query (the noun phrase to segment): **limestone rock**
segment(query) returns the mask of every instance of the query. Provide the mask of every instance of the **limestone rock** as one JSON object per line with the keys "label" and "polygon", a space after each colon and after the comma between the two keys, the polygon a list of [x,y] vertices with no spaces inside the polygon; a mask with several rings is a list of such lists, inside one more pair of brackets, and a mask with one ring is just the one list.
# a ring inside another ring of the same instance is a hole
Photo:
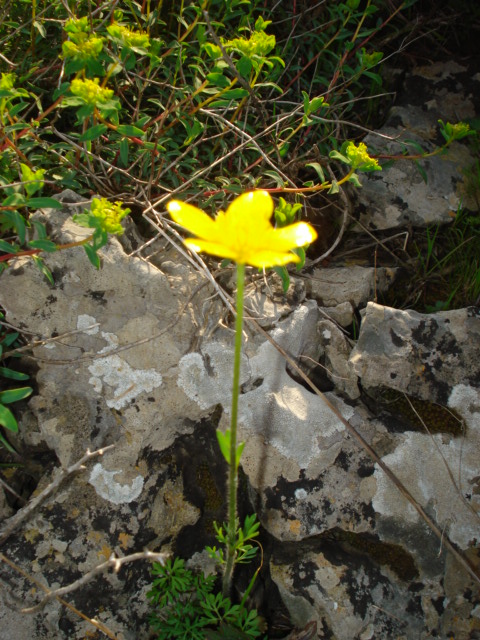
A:
{"label": "limestone rock", "polygon": [[446,405],[455,387],[460,384],[479,390],[478,364],[480,360],[480,318],[475,308],[463,309],[424,315],[414,311],[402,311],[369,302],[362,321],[359,339],[350,356],[350,361],[356,374],[360,377],[364,387],[388,387],[427,400]]}
{"label": "limestone rock", "polygon": [[[362,210],[359,220],[366,227],[379,230],[398,228],[409,224],[419,226],[438,223],[450,223],[459,205],[476,207],[468,198],[463,171],[476,162],[463,141],[453,142],[445,154],[418,161],[426,175],[426,183],[413,160],[400,160],[384,171],[360,175],[360,181],[363,188],[356,191],[356,198]],[[439,133],[438,119],[454,123],[472,118],[475,114],[474,100],[478,90],[469,89],[472,82],[466,67],[451,62],[418,67],[409,75],[404,90],[404,100],[408,100],[408,104],[402,104],[400,99],[392,109],[386,123],[378,132],[367,135],[364,141],[372,155],[400,156],[406,148],[408,155],[418,154],[418,148],[408,143],[412,141],[428,152],[445,142]]]}
{"label": "limestone rock", "polygon": [[330,307],[336,307],[342,304],[349,303],[355,308],[363,307],[376,296],[376,293],[385,292],[396,277],[393,269],[353,266],[343,268],[315,269],[307,282],[307,294],[318,301],[321,306]]}
{"label": "limestone rock", "polygon": [[[114,553],[121,555],[146,548],[179,550],[185,558],[200,558],[207,530],[224,517],[225,468],[216,444],[215,429],[229,427],[233,349],[233,330],[219,322],[221,310],[206,287],[185,265],[158,259],[159,268],[127,254],[114,238],[102,252],[102,269],[96,272],[80,249],[46,255],[56,285],[52,288],[28,260],[18,260],[2,276],[1,301],[10,322],[45,338],[59,338],[36,347],[38,393],[28,402],[32,413],[24,435],[27,444],[52,448],[61,466],[73,463],[89,448],[116,446],[62,486],[5,545],[5,553],[51,588],[69,583]],[[239,437],[246,443],[241,462],[249,492],[272,552],[269,569],[295,624],[300,628],[315,619],[319,630],[344,640],[384,637],[441,637],[459,612],[468,617],[473,607],[455,597],[460,582],[430,530],[415,518],[327,404],[301,384],[276,347],[246,324],[239,405]],[[285,300],[255,288],[249,301],[263,316],[272,338],[298,363],[319,361],[329,368],[331,389],[325,396],[407,483],[459,546],[466,549],[475,543],[475,526],[468,507],[477,508],[478,396],[478,317],[470,310],[424,316],[368,304],[355,350],[339,327],[383,285],[368,269],[349,276],[346,269],[321,271],[322,285],[314,296],[333,310],[331,319],[315,300],[305,300],[301,283],[292,292],[295,309],[290,314]],[[437,449],[455,470],[463,445],[458,435],[440,432],[431,439],[423,433],[390,429],[388,422],[360,402],[358,381],[369,392],[380,386],[443,402],[463,416],[467,426],[462,462],[462,499],[454,491]],[[118,574],[107,574],[70,598],[76,607],[98,617],[123,640],[142,640],[148,637],[146,592],[150,583],[148,566],[136,564]],[[45,637],[78,640],[92,630],[53,601],[36,618],[22,619],[22,634],[36,640]],[[46,222],[53,214],[61,228],[57,239],[69,242],[85,231],[71,224],[71,206],[63,212],[44,212]],[[31,603],[31,585],[2,566],[2,579],[11,585],[11,595]],[[4,629],[14,630],[13,615],[2,607]],[[46,469],[40,487],[49,483],[51,469]],[[460,584],[464,593],[471,586],[467,579]],[[391,618],[404,611],[400,623]],[[386,287],[390,276],[380,272]]]}

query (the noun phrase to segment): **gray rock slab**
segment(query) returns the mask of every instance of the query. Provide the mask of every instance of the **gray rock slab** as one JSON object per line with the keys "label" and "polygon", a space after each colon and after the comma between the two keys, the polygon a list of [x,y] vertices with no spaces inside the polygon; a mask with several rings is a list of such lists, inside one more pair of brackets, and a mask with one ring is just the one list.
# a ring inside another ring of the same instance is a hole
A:
{"label": "gray rock slab", "polygon": [[469,386],[478,391],[480,387],[479,365],[480,361],[480,317],[475,307],[431,314],[421,314],[411,310],[403,311],[369,302],[361,326],[358,341],[350,356],[350,362],[365,387],[387,387],[416,397],[446,405],[455,387],[459,384]]}
{"label": "gray rock slab", "polygon": [[[456,435],[449,433],[428,433],[429,426],[432,430],[438,425],[430,425],[426,417],[424,432],[413,432],[405,425],[405,433],[398,437],[396,448],[382,459],[405,484],[419,503],[430,509],[440,527],[444,527],[453,541],[463,550],[478,542],[480,502],[477,495],[478,473],[478,455],[480,448],[480,317],[475,309],[471,308],[426,315],[411,311],[402,311],[369,303],[360,330],[359,339],[351,354],[350,361],[364,388],[390,388],[424,400],[436,402],[456,411],[465,423]],[[377,488],[372,504],[377,514],[401,522],[419,522],[418,514],[408,502],[399,495],[380,469],[376,467],[375,476]]]}
{"label": "gray rock slab", "polygon": [[[446,224],[451,222],[460,204],[477,208],[468,195],[467,181],[464,172],[476,162],[464,140],[453,143],[443,155],[418,160],[427,178],[426,182],[412,160],[395,160],[394,164],[383,171],[360,175],[360,181],[363,188],[356,190],[355,195],[360,211],[359,221],[368,228],[379,230],[392,229],[409,225],[424,226],[431,224]],[[470,88],[461,84],[466,81],[467,67],[452,62],[416,67],[408,77],[404,91],[404,105],[401,96],[391,111],[385,125],[378,131],[365,137],[364,141],[372,155],[400,156],[407,147],[408,156],[418,154],[418,149],[408,141],[413,142],[429,153],[444,142],[439,132],[438,119],[454,124],[475,117],[475,98]]]}
{"label": "gray rock slab", "polygon": [[395,269],[354,266],[350,267],[343,267],[315,269],[306,282],[307,294],[316,300],[323,307],[335,307],[349,303],[354,309],[364,307],[367,303],[375,298],[376,294],[385,292],[395,279]]}

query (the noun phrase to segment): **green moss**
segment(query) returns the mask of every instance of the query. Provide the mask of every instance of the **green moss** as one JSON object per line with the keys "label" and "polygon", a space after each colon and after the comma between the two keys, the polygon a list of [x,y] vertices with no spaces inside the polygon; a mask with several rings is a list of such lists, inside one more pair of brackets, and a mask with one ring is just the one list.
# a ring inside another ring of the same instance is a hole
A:
{"label": "green moss", "polygon": [[377,564],[382,566],[387,565],[402,581],[410,581],[416,579],[419,573],[415,563],[411,555],[400,546],[380,541],[374,537],[368,534],[359,534],[337,529],[335,532],[335,538],[348,552],[359,553],[367,556]]}
{"label": "green moss", "polygon": [[218,488],[216,481],[208,465],[204,463],[203,464],[199,464],[196,470],[196,480],[205,498],[204,508],[206,512],[217,512],[222,509],[224,500],[222,495]]}
{"label": "green moss", "polygon": [[391,389],[382,389],[380,393],[375,394],[378,408],[387,412],[397,417],[403,418],[407,423],[408,430],[419,431],[425,433],[425,425],[431,433],[435,434],[440,433],[447,433],[457,437],[463,435],[465,427],[461,418],[455,411],[441,405],[407,396],[401,392]]}

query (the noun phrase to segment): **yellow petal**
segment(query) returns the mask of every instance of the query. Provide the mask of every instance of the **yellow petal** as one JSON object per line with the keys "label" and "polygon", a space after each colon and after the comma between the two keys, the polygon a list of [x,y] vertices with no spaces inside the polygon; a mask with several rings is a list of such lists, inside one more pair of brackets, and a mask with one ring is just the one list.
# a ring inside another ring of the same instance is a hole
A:
{"label": "yellow petal", "polygon": [[318,236],[317,232],[308,224],[303,222],[299,222],[279,229],[275,229],[273,233],[272,244],[275,249],[286,251],[312,243]]}
{"label": "yellow petal", "polygon": [[259,268],[267,268],[275,266],[283,266],[289,263],[295,262],[296,263],[300,262],[300,258],[296,254],[290,253],[282,253],[266,250],[257,251],[249,257],[247,263],[252,266]]}
{"label": "yellow petal", "polygon": [[269,222],[274,210],[274,204],[272,199],[268,192],[259,190],[244,193],[234,199],[227,209],[226,215],[232,222],[242,220],[247,216],[250,221],[251,228],[254,228],[260,221],[265,222]]}
{"label": "yellow petal", "polygon": [[174,199],[167,204],[167,209],[175,222],[180,225],[193,234],[202,238],[211,239],[216,236],[216,230],[215,221],[202,210],[194,206]]}
{"label": "yellow petal", "polygon": [[217,257],[230,259],[240,263],[238,251],[225,244],[193,238],[188,239],[184,240],[184,244],[189,248],[196,252],[204,252]]}

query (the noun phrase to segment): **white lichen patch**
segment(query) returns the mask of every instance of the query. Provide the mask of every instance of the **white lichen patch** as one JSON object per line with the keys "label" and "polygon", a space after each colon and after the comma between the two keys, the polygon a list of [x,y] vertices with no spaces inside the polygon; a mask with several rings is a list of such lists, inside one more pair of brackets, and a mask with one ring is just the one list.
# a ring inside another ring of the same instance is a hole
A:
{"label": "white lichen patch", "polygon": [[[219,403],[223,404],[225,408],[229,407],[231,396],[233,357],[233,350],[218,342],[213,342],[206,345],[202,353],[189,353],[182,357],[178,364],[179,372],[177,380],[178,385],[190,399],[195,401],[202,409],[207,409]],[[242,354],[241,371],[241,384],[247,381],[250,373],[250,369],[247,358]]]}
{"label": "white lichen patch", "polygon": [[202,356],[198,353],[189,353],[182,357],[178,364],[179,372],[177,380],[178,385],[190,399],[196,402],[202,409],[206,409],[214,403],[208,398],[209,394],[205,391],[205,379],[208,377]]}
{"label": "white lichen patch", "polygon": [[[88,335],[93,335],[98,333],[99,329],[98,324],[95,318],[86,314],[78,315],[77,322],[77,329],[82,331]],[[91,326],[96,325],[98,326]]]}
{"label": "white lichen patch", "polygon": [[[89,382],[98,394],[102,393],[105,385],[113,389],[113,397],[106,398],[106,403],[108,407],[118,410],[128,405],[130,401],[142,393],[148,393],[162,384],[162,377],[160,373],[153,369],[144,370],[132,368],[127,362],[117,355],[113,354],[92,362],[88,369],[92,375]],[[83,329],[85,334],[92,335],[98,333],[98,327],[92,327],[96,322],[95,318],[85,314],[77,317],[77,329]],[[107,354],[118,347],[118,338],[115,334],[102,331],[100,335],[107,343],[105,347],[99,351],[99,354]]]}
{"label": "white lichen patch", "polygon": [[480,390],[463,384],[458,384],[453,389],[450,395],[448,402],[449,407],[458,411],[464,418],[469,428],[478,430],[480,427]]}
{"label": "white lichen patch", "polygon": [[88,368],[92,376],[89,381],[97,393],[102,392],[104,384],[113,389],[113,396],[105,399],[108,407],[119,410],[127,405],[133,399],[142,393],[148,393],[162,384],[162,375],[153,369],[144,370],[138,369],[134,369],[124,360],[117,355],[112,355],[94,361]]}
{"label": "white lichen patch", "polygon": [[106,471],[99,462],[93,468],[90,475],[89,482],[95,489],[98,495],[107,500],[115,504],[121,504],[128,503],[136,499],[140,495],[143,488],[144,480],[140,475],[134,478],[131,484],[120,484],[113,479],[121,471]]}
{"label": "white lichen patch", "polygon": [[300,501],[305,500],[308,496],[308,494],[306,490],[302,488],[300,488],[295,491],[295,496],[296,500]]}

